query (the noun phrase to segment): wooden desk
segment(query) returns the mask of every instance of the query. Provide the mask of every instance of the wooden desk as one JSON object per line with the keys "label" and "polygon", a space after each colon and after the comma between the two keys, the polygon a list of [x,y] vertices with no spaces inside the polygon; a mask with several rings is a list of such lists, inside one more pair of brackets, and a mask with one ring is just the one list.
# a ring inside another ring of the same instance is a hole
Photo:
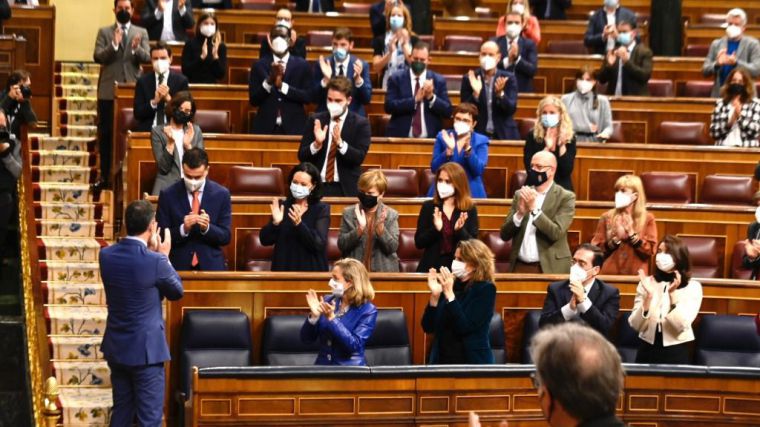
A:
{"label": "wooden desk", "polygon": [[27,40],[26,47],[26,63],[18,68],[23,68],[30,72],[33,90],[32,105],[38,119],[40,127],[44,129],[51,126],[54,76],[55,28],[55,6],[13,6],[12,17],[3,23],[3,33],[8,34],[15,34],[23,37]]}
{"label": "wooden desk", "polygon": [[[691,25],[686,24],[684,28],[683,35],[684,39],[682,48],[685,50],[686,46],[691,45],[701,45],[710,46],[713,40],[723,37],[725,37],[725,29],[718,26],[710,25],[703,25],[701,24]],[[755,37],[755,38],[760,37],[760,25],[753,24],[749,24],[746,29],[745,34]]]}

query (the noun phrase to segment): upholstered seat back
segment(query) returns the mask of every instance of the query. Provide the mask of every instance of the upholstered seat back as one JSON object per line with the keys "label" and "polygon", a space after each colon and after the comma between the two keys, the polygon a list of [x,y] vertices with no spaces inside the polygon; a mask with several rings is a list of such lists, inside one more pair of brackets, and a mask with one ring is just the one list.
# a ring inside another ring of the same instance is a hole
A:
{"label": "upholstered seat back", "polygon": [[553,54],[576,55],[588,55],[588,51],[582,40],[549,40],[546,53]]}
{"label": "upholstered seat back", "polygon": [[668,79],[650,79],[648,82],[648,87],[651,97],[674,97],[673,81]]}
{"label": "upholstered seat back", "polygon": [[481,233],[481,239],[491,250],[495,256],[495,268],[497,273],[505,273],[510,271],[510,264],[509,260],[512,244],[512,240],[507,241],[503,241],[498,230],[489,230]]}
{"label": "upholstered seat back", "polygon": [[419,187],[419,183],[416,169],[380,169],[386,177],[388,183],[387,188],[385,193],[385,197],[417,197]]}
{"label": "upholstered seat back", "polygon": [[254,230],[245,235],[243,246],[243,254],[240,260],[238,268],[245,271],[271,271],[271,260],[274,246],[263,246],[260,241],[260,230]]}
{"label": "upholstered seat back", "polygon": [[197,110],[193,120],[201,129],[203,133],[230,133],[230,111],[208,110]]}
{"label": "upholstered seat back", "polygon": [[658,126],[656,143],[665,144],[690,145],[707,145],[711,143],[707,136],[707,130],[705,122],[690,122],[664,121]]}
{"label": "upholstered seat back", "polygon": [[365,345],[365,357],[369,366],[389,366],[410,365],[412,362],[412,357],[407,328],[406,319],[403,311],[396,309],[379,309],[375,328],[369,340]]}
{"label": "upholstered seat back", "polygon": [[[687,81],[684,86],[684,90],[683,97],[702,98],[707,98],[711,96],[712,88],[714,83],[711,81]],[[700,55],[705,57],[706,55]]]}
{"label": "upholstered seat back", "polygon": [[703,315],[697,333],[695,357],[695,364],[714,366],[760,367],[760,337],[757,332],[753,316],[721,315]]}
{"label": "upholstered seat back", "polygon": [[522,364],[529,364],[533,363],[530,353],[530,349],[531,339],[539,329],[539,322],[541,314],[541,310],[531,310],[526,313],[523,327],[522,348]]}
{"label": "upholstered seat back", "polygon": [[755,192],[755,187],[752,181],[753,176],[719,175],[706,175],[702,184],[701,203],[718,204],[739,205],[746,206],[753,205],[753,196]]}
{"label": "upholstered seat back", "polygon": [[692,203],[694,200],[694,183],[693,176],[684,173],[662,172],[645,172],[640,175],[648,202],[655,203]]}
{"label": "upholstered seat back", "polygon": [[443,51],[456,52],[462,51],[467,52],[479,52],[480,47],[483,42],[482,38],[480,36],[458,35],[445,35],[444,40]]}
{"label": "upholstered seat back", "polygon": [[718,242],[714,237],[696,236],[679,236],[688,249],[691,263],[691,272],[693,277],[698,278],[718,278],[722,277],[722,262],[719,253]]}
{"label": "upholstered seat back", "polygon": [[421,249],[416,249],[414,238],[415,230],[403,229],[399,233],[399,246],[397,250],[397,254],[399,258],[399,266],[401,272],[415,272],[417,268],[420,259],[423,253]]}
{"label": "upholstered seat back", "polygon": [[431,169],[425,169],[418,173],[419,183],[419,193],[418,193],[420,197],[425,197],[431,187],[435,182],[436,179],[434,174]]}
{"label": "upholstered seat back", "polygon": [[505,340],[504,325],[502,317],[499,313],[493,313],[489,326],[489,339],[491,348],[494,358],[494,364],[504,364],[508,362]]}
{"label": "upholstered seat back", "polygon": [[261,345],[261,364],[269,366],[295,366],[314,365],[319,351],[319,343],[316,341],[312,343],[303,343],[300,338],[300,331],[306,319],[306,315],[278,315],[266,317],[264,322]]}
{"label": "upholstered seat back", "polygon": [[734,279],[749,280],[752,274],[752,270],[744,267],[743,262],[743,258],[746,253],[745,249],[744,240],[735,243],[732,253],[730,278]]}
{"label": "upholstered seat back", "polygon": [[228,188],[232,195],[241,196],[284,196],[284,184],[282,172],[281,168],[266,168],[243,166],[232,166],[229,171]]}

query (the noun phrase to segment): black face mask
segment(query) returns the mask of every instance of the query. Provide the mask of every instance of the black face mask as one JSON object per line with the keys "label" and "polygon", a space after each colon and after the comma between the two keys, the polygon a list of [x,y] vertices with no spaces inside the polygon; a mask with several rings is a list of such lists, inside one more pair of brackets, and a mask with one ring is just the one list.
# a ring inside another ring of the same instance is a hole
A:
{"label": "black face mask", "polygon": [[655,270],[653,275],[654,279],[658,282],[663,282],[672,283],[675,279],[675,269],[673,272],[669,273],[663,271],[655,267]]}
{"label": "black face mask", "polygon": [[728,86],[728,94],[733,97],[738,96],[743,96],[747,93],[746,92],[744,85],[739,83],[733,83]]}
{"label": "black face mask", "polygon": [[24,99],[29,99],[32,95],[32,91],[30,87],[22,85],[20,89],[21,95],[22,95]]}
{"label": "black face mask", "polygon": [[122,9],[116,12],[116,19],[121,25],[126,24],[130,22],[131,16],[129,12],[126,10]]}
{"label": "black face mask", "polygon": [[548,180],[548,176],[546,172],[539,172],[532,169],[528,169],[526,178],[525,185],[535,187],[537,187],[544,183]]}
{"label": "black face mask", "polygon": [[173,111],[172,115],[174,122],[181,125],[185,125],[193,119],[193,114],[191,113],[186,113],[181,110],[177,109]]}
{"label": "black face mask", "polygon": [[378,203],[378,196],[374,196],[366,194],[360,191],[357,196],[360,203],[363,208],[367,210],[374,208]]}

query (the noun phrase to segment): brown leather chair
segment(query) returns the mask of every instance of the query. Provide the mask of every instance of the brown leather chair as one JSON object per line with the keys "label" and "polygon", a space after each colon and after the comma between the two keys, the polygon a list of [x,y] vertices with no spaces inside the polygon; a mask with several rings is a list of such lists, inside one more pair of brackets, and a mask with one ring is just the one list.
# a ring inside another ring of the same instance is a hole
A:
{"label": "brown leather chair", "polygon": [[745,241],[741,240],[736,242],[732,252],[730,277],[733,279],[750,280],[752,276],[752,270],[748,269],[743,266],[743,258],[746,253],[744,245]]}
{"label": "brown leather chair", "polygon": [[397,250],[397,254],[399,258],[399,267],[401,272],[416,272],[419,261],[423,253],[423,250],[417,249],[414,241],[414,237],[416,230],[412,229],[402,229],[399,233],[399,245]]}
{"label": "brown leather chair", "polygon": [[508,198],[513,198],[516,191],[522,187],[526,181],[527,175],[525,170],[516,170],[511,176],[509,183]]}
{"label": "brown leather chair", "polygon": [[307,40],[308,46],[321,47],[328,47],[332,45],[332,41],[333,31],[327,30],[312,30],[307,32]]}
{"label": "brown leather chair", "polygon": [[243,166],[232,166],[229,171],[227,185],[229,190],[232,195],[241,196],[280,196],[284,195],[284,184],[282,170],[279,168],[266,168]]}
{"label": "brown leather chair", "polygon": [[684,49],[684,56],[689,57],[698,57],[702,58],[707,56],[709,52],[709,45],[702,45],[688,44]]}
{"label": "brown leather chair", "polygon": [[421,197],[425,197],[431,187],[435,181],[435,175],[432,170],[428,168],[418,173],[419,181],[419,191],[418,195]]}
{"label": "brown leather chair", "polygon": [[708,175],[704,178],[700,200],[701,203],[749,206],[754,205],[753,196],[755,192],[751,176],[717,175]]}
{"label": "brown leather chair", "polygon": [[648,81],[648,85],[650,96],[655,97],[674,97],[673,81],[668,79],[651,79]]}
{"label": "brown leather chair", "polygon": [[[115,154],[119,152],[126,153],[126,140],[128,131],[134,130],[138,124],[134,117],[133,108],[123,108],[117,112],[115,125],[113,131],[114,139],[114,145],[113,150]],[[120,167],[120,165],[112,165],[115,170]]]}
{"label": "brown leather chair", "polygon": [[699,278],[722,278],[722,263],[719,255],[718,244],[717,240],[713,237],[699,236],[679,236],[688,249],[692,268],[691,269],[692,277]]}
{"label": "brown leather chair", "polygon": [[372,4],[368,3],[343,2],[342,8],[344,13],[355,14],[364,14],[369,15]]}
{"label": "brown leather chair", "polygon": [[417,171],[413,169],[381,169],[388,182],[387,191],[386,189],[385,197],[417,197],[418,194],[419,182],[417,175]]}
{"label": "brown leather chair", "polygon": [[485,19],[492,18],[494,17],[494,13],[492,12],[491,8],[487,7],[476,7],[475,10],[476,13],[478,18]]}
{"label": "brown leather chair", "polygon": [[497,273],[506,273],[510,271],[510,264],[509,259],[512,246],[512,240],[506,241],[506,242],[501,239],[499,230],[490,230],[488,231],[481,232],[481,239],[491,250],[495,256],[495,269]]}
{"label": "brown leather chair", "polygon": [[479,51],[480,47],[483,42],[482,38],[478,36],[460,35],[448,35],[444,37],[443,51],[456,52],[462,51],[474,53]]}
{"label": "brown leather chair", "polygon": [[699,22],[700,24],[720,26],[726,22],[726,15],[721,13],[703,13],[700,17]]}
{"label": "brown leather chair", "polygon": [[588,51],[584,44],[583,40],[549,40],[546,53],[551,54],[561,54],[584,55],[588,55]]}
{"label": "brown leather chair", "polygon": [[619,143],[626,142],[623,130],[622,121],[613,121],[612,123],[613,131],[608,140],[608,142],[615,143]]}
{"label": "brown leather chair", "polygon": [[450,92],[459,92],[461,88],[462,79],[462,75],[450,74],[443,75],[446,82],[447,90]]}
{"label": "brown leather chair", "polygon": [[640,175],[648,202],[657,203],[692,203],[695,199],[694,180],[693,176],[685,173],[671,172],[645,172]]}
{"label": "brown leather chair", "polygon": [[240,8],[248,10],[274,10],[275,6],[275,0],[240,0]]}
{"label": "brown leather chair", "polygon": [[683,97],[702,98],[710,98],[712,89],[714,83],[711,81],[687,81],[684,86],[684,90]]}
{"label": "brown leather chair", "polygon": [[526,139],[528,133],[532,131],[535,126],[536,119],[532,118],[515,118],[516,125],[517,125],[520,136],[522,139]]}
{"label": "brown leather chair", "polygon": [[204,133],[230,133],[230,111],[208,110],[197,110],[195,114],[194,122],[199,126]]}
{"label": "brown leather chair", "polygon": [[370,115],[369,118],[371,126],[372,136],[377,137],[385,137],[385,131],[390,120],[391,115],[387,114],[382,114],[380,115]]}
{"label": "brown leather chair", "polygon": [[334,262],[342,258],[341,252],[338,246],[339,230],[335,229],[332,229],[328,231],[327,245],[326,248],[327,259],[330,270],[332,269]]}
{"label": "brown leather chair", "polygon": [[271,271],[271,260],[274,246],[263,246],[259,238],[260,230],[254,230],[245,235],[243,246],[243,254],[241,258],[241,262],[238,268],[245,271]]}
{"label": "brown leather chair", "polygon": [[706,126],[704,122],[688,122],[664,121],[659,124],[657,131],[657,138],[656,143],[665,144],[688,145],[709,145],[711,142],[706,133]]}

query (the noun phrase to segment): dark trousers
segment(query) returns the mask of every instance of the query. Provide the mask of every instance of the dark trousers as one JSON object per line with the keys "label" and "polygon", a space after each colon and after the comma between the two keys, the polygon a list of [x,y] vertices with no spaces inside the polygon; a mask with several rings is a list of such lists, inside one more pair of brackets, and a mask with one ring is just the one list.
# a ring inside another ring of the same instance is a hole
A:
{"label": "dark trousers", "polygon": [[112,157],[113,131],[113,123],[114,117],[113,113],[114,105],[114,101],[110,100],[99,100],[97,104],[98,114],[98,138],[100,158],[100,167],[101,179],[110,183],[110,177]]}
{"label": "dark trousers", "polygon": [[344,192],[340,183],[338,182],[332,182],[328,183],[323,183],[323,196],[328,197],[343,197],[347,195]]}
{"label": "dark trousers", "polygon": [[11,221],[12,215],[16,213],[14,195],[12,191],[0,190],[0,262],[5,255],[7,231]]}
{"label": "dark trousers", "polygon": [[655,335],[655,341],[653,345],[643,341],[642,340],[636,356],[636,363],[657,364],[689,364],[690,361],[688,343],[683,343],[665,347],[663,345],[663,338],[662,333],[658,331]]}
{"label": "dark trousers", "polygon": [[108,362],[111,373],[113,404],[110,427],[131,427],[136,416],[137,424],[141,427],[160,427],[162,422],[165,382],[164,363],[149,365],[129,366]]}

